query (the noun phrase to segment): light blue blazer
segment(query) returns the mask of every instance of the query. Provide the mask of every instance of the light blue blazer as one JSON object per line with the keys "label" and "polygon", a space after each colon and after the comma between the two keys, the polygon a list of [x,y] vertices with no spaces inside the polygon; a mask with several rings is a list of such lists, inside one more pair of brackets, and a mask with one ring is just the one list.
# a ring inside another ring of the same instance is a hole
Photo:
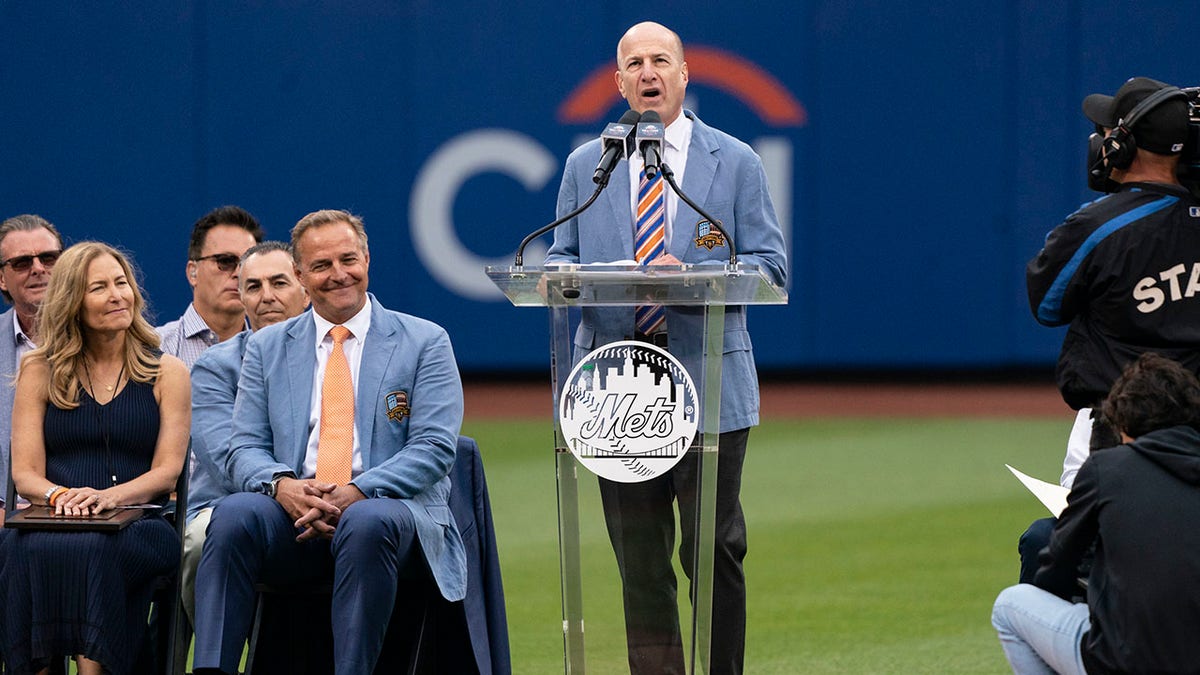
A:
{"label": "light blue blazer", "polygon": [[[739,261],[760,266],[774,283],[786,285],[787,263],[784,240],[767,188],[767,179],[760,159],[748,145],[701,122],[691,111],[683,111],[694,123],[681,190],[721,223],[734,240]],[[546,257],[545,263],[592,263],[634,259],[633,226],[629,173],[625,164],[618,164],[607,189],[587,211],[556,229],[553,244]],[[758,383],[744,306],[727,306],[725,319],[720,431],[725,432],[757,425],[759,401]],[[702,307],[667,308],[668,351],[681,361],[700,386],[703,327]],[[634,336],[634,319],[632,307],[586,308],[575,339],[576,351],[585,353],[601,345]],[[577,148],[567,160],[556,209],[560,218],[581,205],[596,188],[591,178],[602,151],[599,138]],[[680,199],[668,251],[685,264],[721,264],[729,261],[728,243],[710,249],[696,242],[701,216]]]}
{"label": "light blue blazer", "polygon": [[197,461],[197,468],[191,476],[188,488],[188,509],[187,518],[190,522],[201,509],[214,507],[219,499],[235,491],[226,472],[238,381],[247,339],[252,332],[246,330],[204,351],[191,368],[192,407],[191,430],[191,450]]}
{"label": "light blue blazer", "polygon": [[[7,482],[9,476],[10,464],[12,421],[12,411],[14,400],[16,375],[19,364],[13,327],[15,308],[11,308],[0,315],[0,444],[0,478]],[[6,498],[6,491],[0,489],[0,503]]]}
{"label": "light blue blazer", "polygon": [[[423,553],[443,596],[453,602],[465,596],[466,566],[463,544],[448,505],[451,472],[464,408],[461,381],[447,331],[432,322],[385,309],[371,294],[372,322],[365,338],[356,396],[356,421],[364,470],[351,482],[369,498],[404,499],[412,510]],[[234,486],[243,491],[264,492],[275,474],[289,471],[301,476],[308,439],[316,340],[312,309],[292,319],[260,330],[248,338],[238,388],[227,471]]]}

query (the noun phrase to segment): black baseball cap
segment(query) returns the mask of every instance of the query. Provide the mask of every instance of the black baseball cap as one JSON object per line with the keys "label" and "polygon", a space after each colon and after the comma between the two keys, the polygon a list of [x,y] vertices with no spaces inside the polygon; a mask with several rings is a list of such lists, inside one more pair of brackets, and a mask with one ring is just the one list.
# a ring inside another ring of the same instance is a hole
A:
{"label": "black baseball cap", "polygon": [[[1170,155],[1181,153],[1188,136],[1188,104],[1184,95],[1165,100],[1141,115],[1131,130],[1139,148],[1158,154]],[[1159,81],[1144,77],[1135,77],[1126,81],[1114,95],[1092,94],[1083,99],[1082,109],[1086,117],[1100,127],[1113,128],[1139,103],[1157,91],[1171,86]]]}

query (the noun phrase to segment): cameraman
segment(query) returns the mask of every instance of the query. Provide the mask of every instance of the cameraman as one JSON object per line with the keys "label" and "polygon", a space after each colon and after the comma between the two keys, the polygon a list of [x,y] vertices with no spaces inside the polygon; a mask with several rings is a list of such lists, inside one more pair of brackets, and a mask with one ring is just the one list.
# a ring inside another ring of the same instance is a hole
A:
{"label": "cameraman", "polygon": [[[1113,97],[1096,93],[1085,98],[1082,111],[1096,126],[1089,155],[1089,187],[1111,193],[1081,207],[1047,235],[1044,247],[1026,267],[1029,303],[1038,322],[1051,327],[1069,324],[1056,369],[1057,384],[1067,404],[1079,411],[1069,442],[1060,484],[1070,488],[1078,469],[1091,450],[1119,443],[1106,424],[1094,424],[1094,408],[1103,400],[1124,367],[1146,351],[1154,351],[1178,361],[1195,374],[1200,370],[1200,202],[1176,178],[1181,155],[1188,141],[1189,105],[1185,92],[1149,78],[1135,77],[1125,82]],[[1053,520],[1037,521],[1021,539],[1022,581],[1028,582],[1036,568],[1036,555],[1048,539]]]}

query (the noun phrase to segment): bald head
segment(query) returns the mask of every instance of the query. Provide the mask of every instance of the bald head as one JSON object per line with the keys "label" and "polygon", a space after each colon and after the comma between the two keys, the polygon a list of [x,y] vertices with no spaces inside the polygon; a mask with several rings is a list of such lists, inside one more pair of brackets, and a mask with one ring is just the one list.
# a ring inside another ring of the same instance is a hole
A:
{"label": "bald head", "polygon": [[622,59],[622,49],[628,44],[648,38],[659,40],[670,47],[672,52],[680,62],[684,62],[684,52],[682,40],[675,32],[656,22],[646,21],[630,27],[622,37],[617,46],[617,61],[619,69]]}
{"label": "bald head", "polygon": [[618,43],[615,82],[619,92],[632,109],[640,113],[653,110],[659,114],[666,125],[670,125],[681,113],[688,80],[688,73],[681,39],[676,33],[658,23],[644,22],[629,28]]}

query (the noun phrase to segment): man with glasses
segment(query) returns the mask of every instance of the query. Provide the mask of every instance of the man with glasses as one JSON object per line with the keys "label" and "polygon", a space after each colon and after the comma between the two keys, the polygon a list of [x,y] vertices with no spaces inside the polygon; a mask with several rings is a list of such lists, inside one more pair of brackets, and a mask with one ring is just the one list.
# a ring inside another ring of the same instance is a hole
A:
{"label": "man with glasses", "polygon": [[245,310],[238,289],[237,267],[242,253],[263,240],[263,231],[257,220],[245,210],[236,206],[224,206],[207,213],[194,224],[189,244],[186,276],[193,289],[193,300],[181,317],[156,329],[162,339],[161,350],[180,358],[190,369],[206,348],[232,337],[246,328]]}
{"label": "man with glasses", "polygon": [[290,245],[276,241],[267,241],[251,247],[240,259],[239,284],[249,329],[201,354],[192,370],[192,449],[199,466],[192,477],[188,498],[188,523],[184,540],[183,601],[189,620],[194,620],[195,573],[213,507],[223,497],[233,491],[225,470],[225,459],[228,453],[239,375],[248,337],[260,328],[287,320],[304,312],[309,304],[307,293],[296,278]]}
{"label": "man with glasses", "polygon": [[[21,357],[27,352],[35,348],[38,340],[36,314],[44,297],[52,268],[63,249],[61,237],[53,225],[40,216],[26,214],[13,217],[0,223],[0,293],[12,307],[0,316],[0,476],[7,480],[15,374]],[[6,495],[0,495],[1,504]]]}
{"label": "man with glasses", "polygon": [[[186,277],[193,290],[193,300],[180,318],[155,328],[161,338],[161,351],[179,357],[191,370],[199,358],[208,348],[233,337],[248,327],[245,310],[238,287],[238,266],[242,255],[263,239],[264,233],[258,221],[247,211],[237,206],[221,206],[202,216],[193,226],[189,243]],[[196,480],[198,463],[195,457],[190,457],[188,462],[189,480]],[[151,618],[152,625],[159,619],[155,616]]]}
{"label": "man with glasses", "polygon": [[[196,577],[195,674],[236,673],[254,613],[255,584],[333,584],[331,620],[336,675],[364,675],[375,672],[393,609],[417,607],[424,599],[396,595],[399,578],[430,578],[446,602],[461,602],[466,592],[466,560],[461,537],[448,505],[450,477],[462,415],[462,388],[447,331],[429,321],[386,309],[368,291],[370,255],[362,219],[346,211],[324,210],[305,215],[291,231],[296,278],[308,292],[313,310],[248,336],[237,393],[226,465],[235,493],[221,499],[213,512]],[[292,642],[309,636],[294,632]]]}

